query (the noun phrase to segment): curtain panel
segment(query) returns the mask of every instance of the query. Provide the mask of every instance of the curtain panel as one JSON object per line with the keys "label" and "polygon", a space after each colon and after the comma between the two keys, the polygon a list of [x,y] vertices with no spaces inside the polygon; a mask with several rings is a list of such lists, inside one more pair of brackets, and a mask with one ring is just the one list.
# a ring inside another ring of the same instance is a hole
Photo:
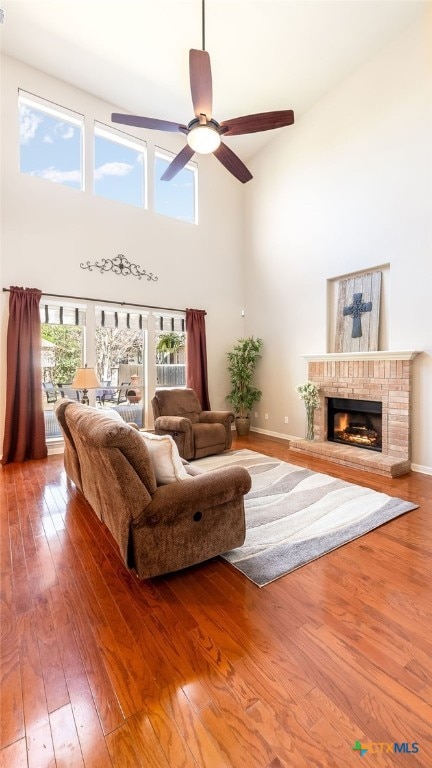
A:
{"label": "curtain panel", "polygon": [[2,464],[46,457],[47,453],[41,391],[41,329],[39,304],[42,292],[37,289],[10,287],[7,341],[6,406]]}
{"label": "curtain panel", "polygon": [[186,359],[187,387],[192,388],[196,393],[200,401],[203,410],[210,410],[210,404],[208,390],[208,383],[207,360],[206,341],[205,318],[206,313],[204,310],[186,309]]}

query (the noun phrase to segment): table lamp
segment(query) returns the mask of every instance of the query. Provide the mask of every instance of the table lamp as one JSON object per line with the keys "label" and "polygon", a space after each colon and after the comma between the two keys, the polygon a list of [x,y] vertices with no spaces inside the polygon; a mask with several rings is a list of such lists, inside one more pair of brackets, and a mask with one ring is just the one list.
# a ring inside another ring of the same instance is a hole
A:
{"label": "table lamp", "polygon": [[99,388],[101,385],[99,381],[94,368],[88,368],[86,364],[85,367],[78,368],[71,386],[82,391],[81,403],[89,406],[88,389]]}

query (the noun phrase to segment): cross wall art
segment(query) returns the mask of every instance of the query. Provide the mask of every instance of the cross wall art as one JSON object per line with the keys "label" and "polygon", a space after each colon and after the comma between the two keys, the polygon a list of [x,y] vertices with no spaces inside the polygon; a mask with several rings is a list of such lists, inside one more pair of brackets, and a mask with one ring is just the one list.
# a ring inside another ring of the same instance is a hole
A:
{"label": "cross wall art", "polygon": [[378,343],[380,299],[382,273],[378,271],[358,275],[339,281],[339,287],[336,325],[335,352],[355,352],[378,351]]}

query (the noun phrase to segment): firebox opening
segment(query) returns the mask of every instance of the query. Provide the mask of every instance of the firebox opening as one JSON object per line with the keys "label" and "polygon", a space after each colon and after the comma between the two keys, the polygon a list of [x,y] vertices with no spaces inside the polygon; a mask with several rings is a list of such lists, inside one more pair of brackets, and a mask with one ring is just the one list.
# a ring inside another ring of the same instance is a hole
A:
{"label": "firebox opening", "polygon": [[360,447],[371,450],[382,451],[382,402],[336,398],[328,398],[328,440],[334,442]]}

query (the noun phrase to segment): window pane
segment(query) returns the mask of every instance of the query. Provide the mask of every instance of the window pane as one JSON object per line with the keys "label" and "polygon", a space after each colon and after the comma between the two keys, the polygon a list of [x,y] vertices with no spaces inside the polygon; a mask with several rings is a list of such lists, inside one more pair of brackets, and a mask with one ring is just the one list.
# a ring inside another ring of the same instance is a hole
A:
{"label": "window pane", "polygon": [[25,94],[20,90],[19,95],[20,164],[20,172],[45,179],[77,189],[83,189],[82,150],[83,117],[50,103]]}
{"label": "window pane", "polygon": [[131,205],[139,207],[146,207],[145,185],[146,143],[133,140],[126,134],[112,130],[100,124],[95,124],[95,136],[94,153],[95,157],[94,178],[94,190],[97,195]]}
{"label": "window pane", "polygon": [[155,352],[156,364],[156,382],[158,388],[167,387],[184,387],[186,382],[185,359],[185,344],[186,336],[184,327],[185,323],[184,317],[176,316],[167,316],[161,315],[155,317],[155,336],[156,348]]}
{"label": "window pane", "polygon": [[61,437],[61,430],[54,412],[55,403],[62,397],[77,398],[77,392],[70,387],[77,368],[82,365],[83,337],[84,329],[80,326],[68,326],[57,324],[42,324],[41,329],[42,395],[46,435],[47,439]]}
{"label": "window pane", "polygon": [[155,157],[155,179],[154,183],[155,201],[155,212],[191,223],[197,223],[197,208],[196,201],[197,171],[194,166],[188,165],[184,168],[170,181],[161,181],[161,177],[171,161],[173,156],[156,152]]}
{"label": "window pane", "polygon": [[126,422],[135,422],[139,427],[143,427],[143,408],[145,403],[144,358],[144,331],[115,327],[104,327],[97,325],[96,330],[96,369],[101,385],[101,389],[96,391],[96,405],[105,408],[114,408]]}

